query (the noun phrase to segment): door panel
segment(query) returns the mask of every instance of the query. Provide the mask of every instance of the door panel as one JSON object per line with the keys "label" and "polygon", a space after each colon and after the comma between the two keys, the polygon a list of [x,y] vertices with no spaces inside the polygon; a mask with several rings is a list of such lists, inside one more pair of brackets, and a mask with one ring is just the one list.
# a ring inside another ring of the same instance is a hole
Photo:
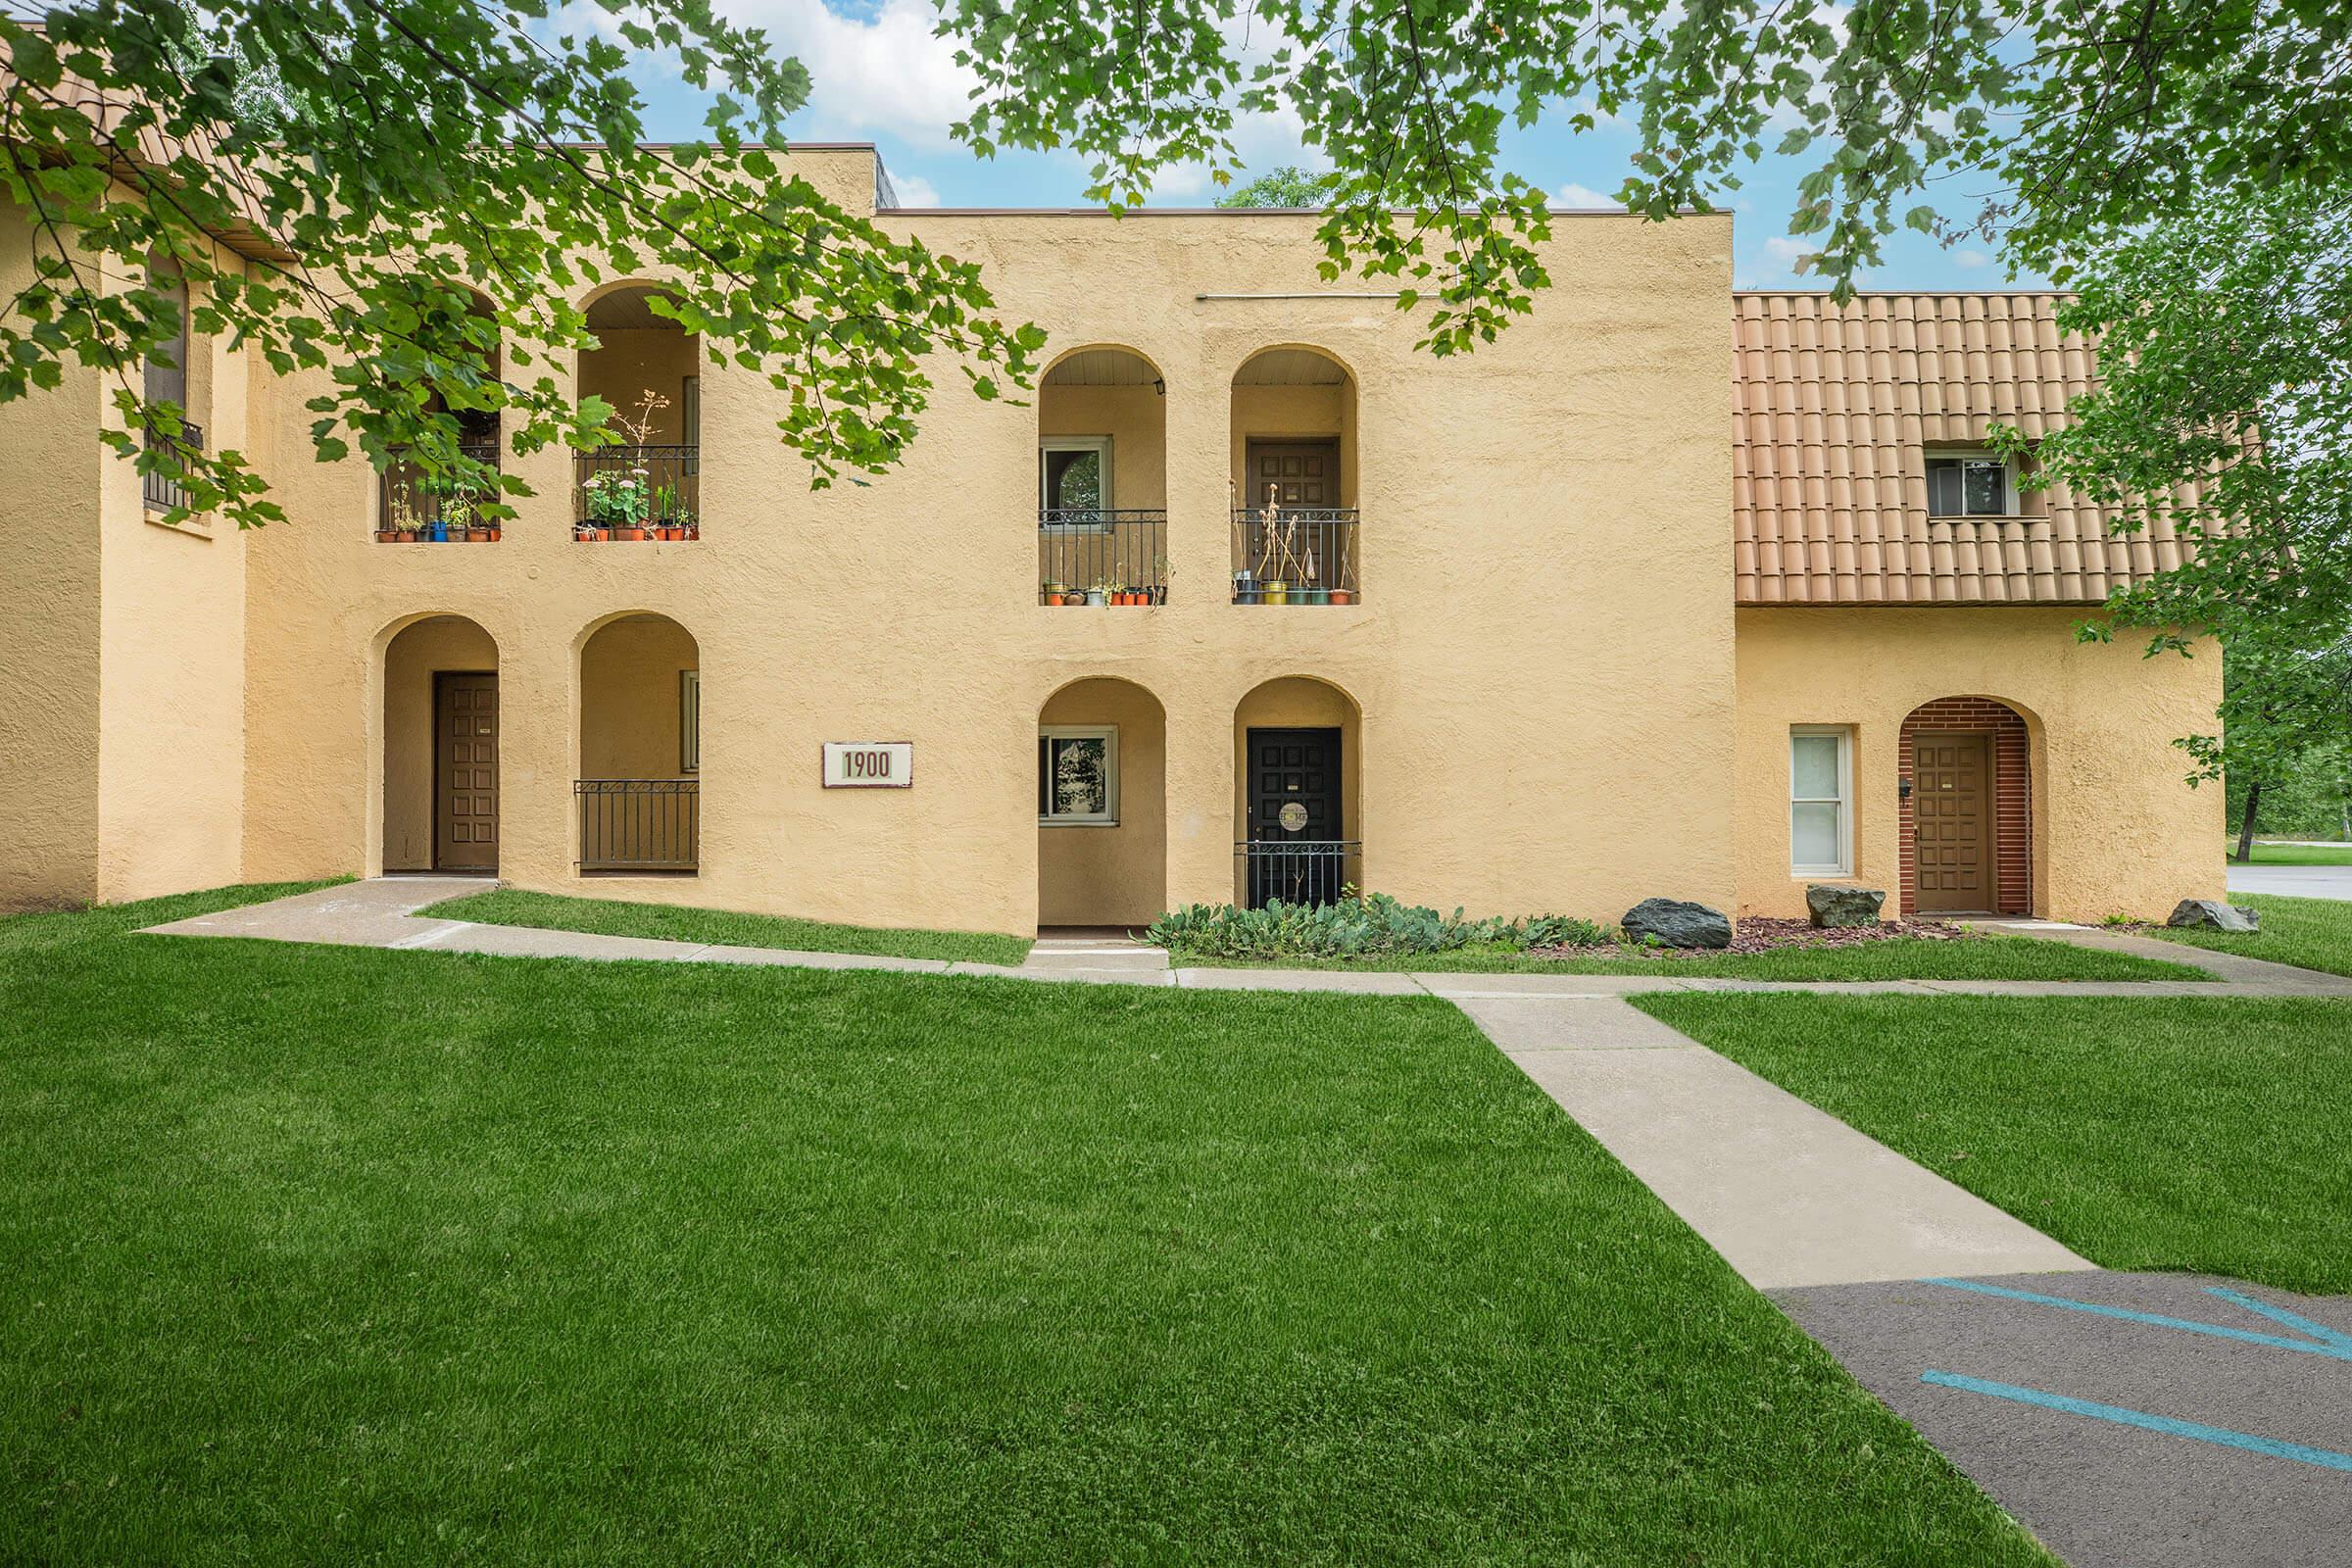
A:
{"label": "door panel", "polygon": [[1335,440],[1275,442],[1250,441],[1247,450],[1248,487],[1242,503],[1246,509],[1263,509],[1271,498],[1286,508],[1339,508],[1339,443]]}
{"label": "door panel", "polygon": [[1248,837],[1252,846],[1249,858],[1248,903],[1254,908],[1277,897],[1287,903],[1321,904],[1337,901],[1346,875],[1339,852],[1312,848],[1345,840],[1341,787],[1342,732],[1334,728],[1297,729],[1251,729],[1248,733]]}
{"label": "door panel", "polygon": [[435,868],[453,870],[495,870],[498,862],[499,791],[498,786],[498,676],[494,673],[442,672],[436,676],[435,726]]}
{"label": "door panel", "polygon": [[1993,879],[1995,865],[1988,740],[1985,736],[1936,734],[1915,737],[1912,808],[1914,830],[1916,906],[1920,912],[1994,911],[1998,901]]}

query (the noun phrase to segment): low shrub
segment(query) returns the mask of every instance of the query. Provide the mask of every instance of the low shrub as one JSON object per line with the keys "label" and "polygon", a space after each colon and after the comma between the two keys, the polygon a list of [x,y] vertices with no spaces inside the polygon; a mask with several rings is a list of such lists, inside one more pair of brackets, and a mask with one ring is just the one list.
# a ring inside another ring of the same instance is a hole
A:
{"label": "low shrub", "polygon": [[1315,906],[1273,901],[1256,909],[1228,905],[1192,905],[1161,914],[1147,933],[1147,939],[1175,953],[1221,958],[1271,957],[1343,958],[1455,952],[1472,946],[1514,950],[1564,945],[1599,945],[1613,939],[1608,928],[1589,920],[1557,915],[1467,920],[1458,906],[1449,916],[1428,907],[1405,906],[1386,894],[1374,894]]}

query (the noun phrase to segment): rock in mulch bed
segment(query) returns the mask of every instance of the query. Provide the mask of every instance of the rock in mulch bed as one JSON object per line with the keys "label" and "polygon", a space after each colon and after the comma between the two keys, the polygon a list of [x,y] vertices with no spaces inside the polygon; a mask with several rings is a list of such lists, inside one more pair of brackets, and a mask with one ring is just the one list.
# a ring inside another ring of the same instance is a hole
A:
{"label": "rock in mulch bed", "polygon": [[1721,954],[1749,955],[1793,949],[1836,949],[1900,939],[1946,941],[1984,940],[1982,934],[1945,921],[1911,918],[1866,926],[1817,928],[1805,919],[1748,917],[1739,921],[1728,949],[1687,951],[1626,945],[1563,946],[1528,949],[1528,956],[1558,959],[1611,957],[1656,958],[1664,961]]}

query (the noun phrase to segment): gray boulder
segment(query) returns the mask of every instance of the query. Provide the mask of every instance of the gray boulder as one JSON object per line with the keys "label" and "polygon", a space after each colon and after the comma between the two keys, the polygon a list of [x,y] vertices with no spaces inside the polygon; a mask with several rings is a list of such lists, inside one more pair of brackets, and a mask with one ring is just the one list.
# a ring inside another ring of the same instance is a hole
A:
{"label": "gray boulder", "polygon": [[1733,932],[1729,918],[1722,912],[1696,903],[1653,898],[1642,901],[1625,914],[1621,922],[1629,938],[1636,942],[1652,941],[1679,949],[1721,949],[1729,947]]}
{"label": "gray boulder", "polygon": [[2255,908],[2230,906],[2216,900],[2181,900],[2166,923],[2169,927],[2217,930],[2226,932],[2250,933],[2259,930],[2259,914]]}
{"label": "gray boulder", "polygon": [[1867,927],[1880,923],[1881,911],[1886,896],[1884,890],[1851,886],[1807,884],[1805,898],[1811,923],[1814,927]]}

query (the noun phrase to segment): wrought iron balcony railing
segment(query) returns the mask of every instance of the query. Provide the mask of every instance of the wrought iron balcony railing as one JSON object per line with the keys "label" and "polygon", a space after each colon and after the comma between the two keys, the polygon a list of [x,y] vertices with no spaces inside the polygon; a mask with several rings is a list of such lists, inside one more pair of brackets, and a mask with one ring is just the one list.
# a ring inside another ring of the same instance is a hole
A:
{"label": "wrought iron balcony railing", "polygon": [[1298,605],[1350,605],[1362,602],[1357,565],[1358,514],[1355,509],[1268,508],[1235,510],[1232,514],[1233,602],[1237,604]]}
{"label": "wrought iron balcony railing", "polygon": [[699,780],[575,780],[575,796],[579,804],[581,844],[579,866],[583,872],[693,872],[699,868]]}
{"label": "wrought iron balcony railing", "polygon": [[1167,589],[1166,512],[1157,510],[1042,509],[1039,513],[1039,563],[1040,602],[1047,605],[1155,605],[1164,603]]}
{"label": "wrought iron balcony railing", "polygon": [[[499,523],[481,518],[476,510],[481,502],[493,499],[493,493],[453,475],[432,475],[404,459],[395,459],[379,475],[380,511],[376,537],[382,542],[495,542],[502,535]],[[501,466],[501,442],[492,440],[460,442],[460,454],[494,470]]]}
{"label": "wrought iron balcony railing", "polygon": [[150,510],[165,511],[188,507],[188,495],[178,475],[186,453],[201,453],[205,448],[203,428],[195,422],[183,420],[177,438],[166,437],[151,427],[146,430],[144,444],[149,451],[163,454],[167,467],[142,475],[142,497],[144,506]]}
{"label": "wrought iron balcony railing", "polygon": [[697,445],[615,446],[575,455],[575,537],[584,540],[632,540],[700,538],[699,480],[700,453]]}
{"label": "wrought iron balcony railing", "polygon": [[1325,905],[1339,902],[1348,888],[1357,885],[1361,844],[1357,841],[1308,841],[1287,838],[1276,840],[1250,840],[1236,843],[1235,855],[1242,863],[1247,906],[1256,908],[1276,900],[1289,905]]}

